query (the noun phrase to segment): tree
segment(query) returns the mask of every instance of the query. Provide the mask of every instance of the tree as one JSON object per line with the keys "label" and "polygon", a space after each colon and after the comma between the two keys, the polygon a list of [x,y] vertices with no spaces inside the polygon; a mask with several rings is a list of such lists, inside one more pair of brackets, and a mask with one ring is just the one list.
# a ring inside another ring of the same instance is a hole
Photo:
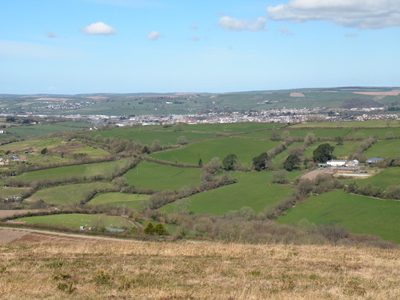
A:
{"label": "tree", "polygon": [[178,145],[179,144],[181,144],[182,145],[187,143],[188,142],[185,136],[181,136],[177,138]]}
{"label": "tree", "polygon": [[146,153],[149,154],[150,152],[149,147],[148,149],[147,145],[145,145],[142,150],[142,153]]}
{"label": "tree", "polygon": [[266,162],[268,158],[268,154],[265,152],[264,152],[259,155],[260,156],[255,157],[252,159],[254,168],[256,171],[260,171],[266,168]]}
{"label": "tree", "polygon": [[233,170],[235,165],[237,161],[237,156],[234,154],[230,154],[224,158],[222,165],[223,165],[223,169],[227,171]]}
{"label": "tree", "polygon": [[155,233],[154,224],[153,226],[152,222],[149,222],[147,226],[144,228],[143,232],[147,234],[153,235]]}
{"label": "tree", "polygon": [[43,148],[41,151],[41,154],[44,155],[47,153],[47,148]]}
{"label": "tree", "polygon": [[335,142],[337,142],[337,146],[339,146],[343,145],[343,138],[341,136],[337,136],[336,138],[335,136]]}
{"label": "tree", "polygon": [[162,143],[158,140],[154,140],[151,147],[151,151],[153,152],[158,151],[162,149],[161,144]]}
{"label": "tree", "polygon": [[287,172],[285,171],[277,171],[272,173],[272,183],[286,184],[290,182],[289,177],[288,179]]}
{"label": "tree", "polygon": [[315,141],[315,134],[313,133],[308,133],[305,138],[304,143],[306,147],[307,145],[307,147],[314,143]]}
{"label": "tree", "polygon": [[214,174],[218,172],[222,169],[222,165],[220,160],[218,157],[214,157],[209,163],[204,166],[202,171],[205,172],[207,172],[211,174]]}
{"label": "tree", "polygon": [[182,124],[179,124],[172,126],[172,130],[175,132],[180,132],[184,130],[184,129]]}
{"label": "tree", "polygon": [[198,162],[198,164],[201,168],[203,165],[203,163],[201,157]]}
{"label": "tree", "polygon": [[161,223],[159,223],[155,225],[154,228],[154,232],[158,234],[159,235],[163,235],[166,231],[163,224]]}
{"label": "tree", "polygon": [[281,137],[279,133],[278,130],[272,130],[270,134],[270,139],[273,141],[278,141],[282,138]]}
{"label": "tree", "polygon": [[291,171],[298,168],[299,167],[300,159],[298,156],[291,154],[293,155],[289,155],[283,164],[283,166],[287,171]]}
{"label": "tree", "polygon": [[387,139],[393,139],[394,136],[393,131],[388,131],[385,136],[386,136]]}
{"label": "tree", "polygon": [[318,146],[313,152],[313,156],[314,162],[325,162],[331,159],[332,159],[332,155],[335,148],[328,143],[326,143]]}
{"label": "tree", "polygon": [[291,139],[290,132],[288,131],[283,131],[281,135],[281,139],[284,140],[286,140]]}
{"label": "tree", "polygon": [[189,212],[189,208],[191,205],[191,200],[188,198],[184,198],[175,202],[175,212],[181,214],[188,214]]}

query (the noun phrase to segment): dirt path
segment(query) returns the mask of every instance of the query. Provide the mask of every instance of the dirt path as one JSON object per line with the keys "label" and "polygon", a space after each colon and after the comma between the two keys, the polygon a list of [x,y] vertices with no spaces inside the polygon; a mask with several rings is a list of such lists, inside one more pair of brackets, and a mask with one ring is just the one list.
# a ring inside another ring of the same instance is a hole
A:
{"label": "dirt path", "polygon": [[315,170],[302,175],[300,178],[303,179],[308,179],[312,180],[316,178],[318,176],[316,175],[321,175],[325,173],[325,169],[320,169],[322,170]]}
{"label": "dirt path", "polygon": [[100,240],[103,241],[129,241],[127,240],[119,239],[103,237],[90,236],[69,234],[52,232],[21,228],[16,228],[0,227],[0,243],[5,243],[26,242],[30,243],[53,242],[95,242]]}

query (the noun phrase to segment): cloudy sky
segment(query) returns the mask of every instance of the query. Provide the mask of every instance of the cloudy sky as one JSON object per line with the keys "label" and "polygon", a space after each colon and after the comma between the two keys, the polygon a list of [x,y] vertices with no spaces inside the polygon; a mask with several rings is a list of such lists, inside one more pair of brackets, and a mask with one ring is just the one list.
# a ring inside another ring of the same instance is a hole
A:
{"label": "cloudy sky", "polygon": [[399,86],[400,70],[400,0],[274,0],[270,1],[234,0],[194,1],[160,0],[9,0],[0,2],[0,93],[22,94],[26,93],[157,92],[225,92],[309,87],[362,86]]}

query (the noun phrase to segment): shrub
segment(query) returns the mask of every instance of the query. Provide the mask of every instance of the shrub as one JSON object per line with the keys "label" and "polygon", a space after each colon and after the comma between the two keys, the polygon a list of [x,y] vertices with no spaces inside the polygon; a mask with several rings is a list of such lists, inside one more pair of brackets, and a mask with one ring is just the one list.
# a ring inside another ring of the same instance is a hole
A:
{"label": "shrub", "polygon": [[287,172],[282,170],[283,171],[277,171],[272,173],[272,179],[271,181],[272,183],[285,184],[289,183],[290,181],[288,177]]}
{"label": "shrub", "polygon": [[153,235],[155,233],[155,229],[153,224],[151,223],[153,222],[149,222],[147,226],[144,228],[143,232],[146,234]]}
{"label": "shrub", "polygon": [[165,234],[166,231],[163,224],[161,223],[157,223],[154,227],[154,232],[158,234],[159,235],[161,235]]}

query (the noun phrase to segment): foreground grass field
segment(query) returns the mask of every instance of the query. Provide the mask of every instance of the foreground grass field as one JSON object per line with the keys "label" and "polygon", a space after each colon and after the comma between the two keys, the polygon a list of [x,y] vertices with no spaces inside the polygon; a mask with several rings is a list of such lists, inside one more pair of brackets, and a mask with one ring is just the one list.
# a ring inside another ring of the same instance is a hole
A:
{"label": "foreground grass field", "polygon": [[126,228],[131,228],[132,226],[125,218],[119,217],[98,215],[78,214],[57,214],[59,215],[37,216],[31,217],[27,217],[19,219],[29,224],[43,224],[48,225],[61,226],[75,229],[79,229],[80,226],[97,227],[103,227]]}
{"label": "foreground grass field", "polygon": [[38,191],[24,201],[31,203],[36,201],[41,200],[49,204],[59,205],[76,204],[83,198],[86,193],[91,191],[95,189],[103,188],[111,188],[115,186],[111,183],[103,182],[92,182],[94,183],[78,184],[72,184],[43,189]]}
{"label": "foreground grass field", "polygon": [[190,299],[248,299],[252,300],[269,299],[397,299],[400,292],[400,251],[341,247],[277,245],[248,245],[201,242],[163,243],[147,242],[89,241],[78,243],[41,243],[36,244],[18,243],[0,245],[0,253],[2,269],[0,287],[3,295],[8,299],[143,299],[151,300]]}
{"label": "foreground grass field", "polygon": [[162,190],[167,189],[174,190],[182,188],[184,185],[188,185],[192,183],[197,185],[200,181],[201,170],[196,168],[182,168],[143,161],[133,169],[127,172],[124,176],[127,180],[127,183],[136,187],[137,188],[144,188],[146,189],[151,188],[155,190]]}
{"label": "foreground grass field", "polygon": [[[284,186],[268,183],[271,179],[272,172],[248,172],[246,173],[231,173],[232,177],[238,179],[237,183],[219,188],[214,190],[201,193],[190,197],[191,205],[188,210],[195,213],[206,214],[221,215],[232,210],[239,210],[244,206],[250,207],[257,213],[261,212],[268,206],[272,206],[289,195],[291,188],[290,186]],[[169,213],[174,212],[175,207],[175,203],[170,203],[160,209]],[[294,171],[289,173],[291,181],[302,172]]]}
{"label": "foreground grass field", "polygon": [[293,222],[297,224],[301,219],[307,219],[310,223],[319,224],[330,224],[334,223],[344,227],[351,232],[365,234],[377,235],[386,240],[391,240],[400,244],[400,201],[375,199],[357,195],[351,195],[346,193],[342,190],[336,190],[336,191],[316,196],[312,196],[304,202],[295,206],[295,207],[286,211],[286,215],[278,218],[278,222],[288,224]]}
{"label": "foreground grass field", "polygon": [[236,154],[239,160],[245,163],[250,164],[253,158],[264,152],[265,152],[280,144],[279,142],[227,137],[228,138],[223,138],[194,143],[180,149],[156,153],[149,156],[163,160],[174,162],[193,164],[197,164],[200,158],[204,164],[208,163],[213,157],[219,157],[221,161],[229,154]]}
{"label": "foreground grass field", "polygon": [[128,208],[137,209],[141,209],[140,205],[142,201],[150,197],[147,195],[131,194],[119,193],[100,193],[95,196],[88,204],[95,205],[119,206],[124,206]]}
{"label": "foreground grass field", "polygon": [[118,160],[109,162],[88,164],[71,166],[62,167],[35,171],[24,173],[15,178],[28,181],[35,180],[49,179],[60,178],[67,178],[74,175],[77,176],[83,175],[88,176],[103,174],[107,172],[111,172],[115,168],[119,168],[123,166],[126,162],[126,160]]}

